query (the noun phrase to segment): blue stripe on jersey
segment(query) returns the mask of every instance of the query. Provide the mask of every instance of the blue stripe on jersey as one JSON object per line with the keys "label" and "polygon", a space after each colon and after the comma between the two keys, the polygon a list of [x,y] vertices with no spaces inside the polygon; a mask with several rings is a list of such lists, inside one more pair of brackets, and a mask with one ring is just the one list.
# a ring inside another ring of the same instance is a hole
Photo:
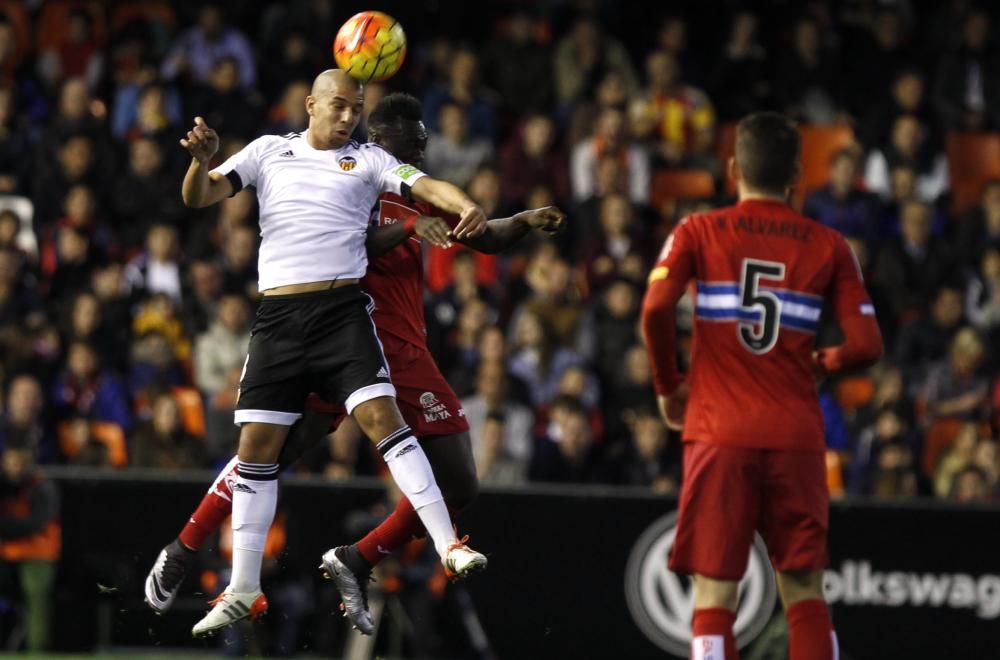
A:
{"label": "blue stripe on jersey", "polygon": [[[823,297],[818,295],[764,286],[759,286],[760,291],[770,291],[783,301],[811,306],[821,309],[823,304]],[[697,281],[697,290],[698,294],[718,295],[723,294],[739,294],[739,284],[731,282],[712,283],[701,281]]]}
{"label": "blue stripe on jersey", "polygon": [[[696,306],[696,317],[708,321],[738,321],[754,323],[760,323],[762,311],[758,310],[729,308],[716,308]],[[815,332],[819,325],[818,320],[812,320],[787,313],[783,311],[779,320],[779,325],[788,329],[809,332]]]}

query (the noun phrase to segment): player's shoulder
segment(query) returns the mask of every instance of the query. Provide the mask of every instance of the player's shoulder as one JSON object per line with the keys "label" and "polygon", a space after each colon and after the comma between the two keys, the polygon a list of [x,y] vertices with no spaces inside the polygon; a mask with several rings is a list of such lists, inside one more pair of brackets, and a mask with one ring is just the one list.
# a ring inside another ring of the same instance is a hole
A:
{"label": "player's shoulder", "polygon": [[402,164],[396,156],[382,146],[373,142],[359,143],[352,141],[356,150],[365,157],[374,161],[387,161],[393,163]]}
{"label": "player's shoulder", "polygon": [[258,137],[249,143],[246,148],[257,152],[262,155],[275,150],[285,150],[293,148],[295,143],[303,138],[302,132],[293,132],[282,135],[272,134],[265,134]]}

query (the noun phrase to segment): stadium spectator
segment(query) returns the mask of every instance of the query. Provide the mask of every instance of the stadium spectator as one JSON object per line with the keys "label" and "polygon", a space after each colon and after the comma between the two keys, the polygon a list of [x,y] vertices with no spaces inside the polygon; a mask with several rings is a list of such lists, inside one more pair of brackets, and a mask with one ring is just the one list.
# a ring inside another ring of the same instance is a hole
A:
{"label": "stadium spectator", "polygon": [[99,303],[104,327],[108,328],[116,336],[116,346],[123,346],[130,332],[132,309],[131,304],[123,278],[123,267],[114,261],[96,266],[91,275],[90,286]]}
{"label": "stadium spectator", "polygon": [[98,198],[102,197],[104,180],[101,172],[95,161],[94,144],[90,138],[82,134],[69,136],[57,149],[55,162],[39,167],[32,196],[35,207],[35,226],[41,228],[56,220],[61,209],[61,204],[72,185],[79,183],[85,184],[93,190]]}
{"label": "stadium spectator", "polygon": [[953,279],[954,261],[950,249],[940,241],[931,241],[931,208],[924,203],[912,201],[905,204],[902,211],[901,235],[886,242],[879,253],[875,274],[875,283],[892,296],[889,301],[892,318],[905,321],[915,313],[920,313],[928,307],[935,288]]}
{"label": "stadium spectator", "polygon": [[202,442],[184,430],[177,403],[170,394],[160,394],[153,402],[151,419],[137,426],[132,444],[131,466],[143,468],[155,468],[161,470],[173,470],[202,467],[204,460],[204,450]]}
{"label": "stadium spectator", "polygon": [[531,430],[534,423],[534,416],[529,408],[510,399],[508,391],[509,381],[502,361],[492,360],[481,363],[476,378],[475,393],[462,399],[461,403],[471,427],[473,450],[480,482],[502,485],[511,485],[523,482],[526,478],[532,450]]}
{"label": "stadium spectator", "polygon": [[913,431],[912,421],[908,416],[904,406],[890,403],[883,403],[875,406],[875,412],[870,424],[861,429],[856,441],[851,449],[852,453],[846,480],[846,492],[852,495],[863,495],[872,491],[879,476],[880,465],[879,460],[884,450],[891,446],[899,446],[909,448],[911,452],[917,445],[918,436]]}
{"label": "stadium spectator", "polygon": [[980,372],[986,349],[974,328],[965,327],[956,334],[950,346],[948,360],[934,365],[928,375],[925,394],[928,419],[952,418],[967,421],[985,421],[989,390],[989,382]]}
{"label": "stadium spectator", "polygon": [[955,475],[949,492],[949,500],[959,504],[978,504],[988,503],[993,499],[988,475],[982,468],[976,465],[967,465]]}
{"label": "stadium spectator", "polygon": [[676,494],[678,487],[678,477],[671,463],[667,442],[668,436],[666,427],[658,415],[649,408],[640,412],[632,424],[632,434],[627,443],[621,469],[623,484],[648,487],[654,492],[662,494]]}
{"label": "stadium spectator", "polygon": [[636,327],[639,301],[637,289],[632,281],[620,279],[608,285],[600,296],[593,296],[585,317],[581,320],[576,345],[578,353],[594,368],[604,388],[613,389],[623,384],[625,356],[628,351],[637,341]]}
{"label": "stadium spectator", "polygon": [[767,71],[767,53],[760,40],[757,16],[750,11],[738,11],[733,18],[728,39],[715,65],[711,78],[712,95],[721,121],[735,121],[768,105],[774,92]]}
{"label": "stadium spectator", "polygon": [[181,33],[162,63],[161,74],[168,82],[184,76],[189,82],[204,83],[208,81],[216,63],[223,57],[229,57],[235,60],[237,77],[242,88],[251,89],[256,81],[255,61],[250,43],[240,31],[224,24],[222,8],[218,3],[203,3],[198,11],[197,24]]}
{"label": "stadium spectator", "polygon": [[880,234],[878,223],[878,199],[858,186],[857,152],[852,148],[845,148],[838,151],[831,157],[829,170],[830,174],[829,183],[824,187],[809,194],[805,200],[803,214],[839,231],[846,236],[861,239],[869,249],[875,245]]}
{"label": "stadium spectator", "polygon": [[43,416],[44,400],[41,385],[36,377],[28,374],[14,376],[8,387],[6,406],[0,419],[0,449],[8,445],[15,446],[21,445],[35,448],[38,458],[43,462],[51,462],[56,458],[57,452]]}
{"label": "stadium spectator", "polygon": [[530,481],[565,483],[610,483],[612,470],[605,459],[602,447],[595,442],[585,411],[579,402],[570,397],[561,397],[553,403],[547,433],[536,444],[529,468]]}
{"label": "stadium spectator", "polygon": [[558,344],[544,319],[531,310],[525,309],[518,315],[511,347],[510,372],[525,382],[529,388],[533,405],[540,406],[549,402],[557,392],[563,372],[571,367],[579,365],[580,359],[573,351]]}
{"label": "stadium spectator", "polygon": [[38,56],[38,70],[40,75],[50,88],[54,88],[66,78],[80,76],[91,90],[96,90],[102,77],[105,63],[102,40],[93,27],[94,15],[86,9],[73,9],[68,12],[67,20],[58,33],[58,40],[47,48],[43,46]]}
{"label": "stadium spectator", "polygon": [[629,143],[625,122],[625,115],[621,110],[610,108],[603,110],[597,119],[592,136],[573,147],[570,159],[570,168],[572,192],[575,201],[582,202],[592,197],[597,186],[598,166],[605,157],[613,157],[621,163],[627,183],[628,196],[634,204],[644,204],[648,201],[650,180],[651,175],[648,155],[641,147]]}
{"label": "stadium spectator", "polygon": [[158,82],[155,64],[148,57],[136,64],[135,70],[122,77],[115,90],[110,118],[110,127],[112,135],[116,140],[125,140],[130,130],[141,129],[162,131],[163,126],[176,126],[182,118],[182,107],[181,98],[175,87]]}
{"label": "stadium spectator", "polygon": [[963,306],[962,289],[950,286],[942,286],[936,290],[929,314],[921,317],[904,326],[901,332],[895,354],[895,358],[898,363],[908,369],[908,375],[917,373],[929,363],[941,359],[946,355],[948,346],[962,324],[963,318]]}
{"label": "stadium spectator", "polygon": [[585,269],[588,289],[591,294],[598,294],[615,279],[623,278],[639,286],[645,276],[648,259],[644,251],[645,246],[635,225],[634,212],[628,199],[621,195],[612,194],[604,197],[601,204],[600,225],[600,233],[593,237],[584,251],[583,265]]}
{"label": "stadium spectator", "polygon": [[[968,285],[966,304],[966,316],[971,324],[978,330],[988,336],[995,337],[996,332],[1000,329],[1000,247],[991,247],[983,253],[978,273],[971,278]],[[991,341],[989,345],[997,345]]]}
{"label": "stadium spectator", "polygon": [[535,114],[527,117],[515,130],[513,135],[504,146],[501,153],[501,175],[500,190],[507,205],[522,208],[538,208],[533,204],[526,203],[531,193],[539,185],[545,185],[551,192],[557,204],[566,204],[570,198],[570,191],[567,160],[565,154],[556,142],[555,125],[551,118],[543,114]]}
{"label": "stadium spectator", "polygon": [[439,105],[439,120],[437,124],[439,132],[433,133],[428,137],[425,160],[426,170],[433,175],[451,182],[460,187],[465,187],[478,169],[493,157],[493,147],[489,140],[470,134],[468,117],[466,109],[458,103],[447,101]]}
{"label": "stadium spectator", "polygon": [[134,295],[141,297],[151,294],[160,293],[167,295],[174,301],[179,303],[182,297],[181,272],[181,263],[178,257],[179,248],[176,229],[167,224],[156,224],[150,228],[145,241],[145,251],[133,258],[126,267],[124,274],[125,282]]}
{"label": "stadium spectator", "polygon": [[478,73],[479,63],[477,53],[460,47],[452,52],[449,59],[446,82],[432,87],[422,99],[427,129],[433,133],[446,133],[443,109],[446,104],[456,104],[462,109],[467,121],[467,131],[470,138],[485,140],[488,144],[497,137],[494,92],[483,87],[479,80]]}
{"label": "stadium spectator", "polygon": [[939,61],[935,83],[936,100],[948,130],[1000,130],[1000,58],[990,44],[991,28],[989,14],[982,9],[974,9],[967,14],[962,27],[960,44]]}
{"label": "stadium spectator", "polygon": [[846,101],[851,112],[865,111],[873,105],[879,106],[886,101],[894,79],[902,69],[914,62],[916,58],[911,45],[904,18],[899,8],[888,6],[877,9],[867,27],[854,36],[849,47],[844,49],[845,68],[848,73],[849,84],[845,84]]}
{"label": "stadium spectator", "polygon": [[864,144],[872,149],[890,143],[894,124],[899,117],[906,115],[916,117],[928,132],[928,143],[935,146],[940,144],[940,122],[927,92],[925,77],[918,68],[905,68],[897,74],[891,85],[891,96],[869,113],[865,113],[859,133]]}
{"label": "stadium spectator", "polygon": [[25,276],[23,255],[11,249],[0,250],[0,326],[8,326],[23,321],[30,325],[39,323],[44,312],[43,302]]}
{"label": "stadium spectator", "polygon": [[515,116],[525,111],[543,113],[550,110],[553,103],[554,91],[551,83],[553,74],[551,45],[542,37],[547,27],[532,14],[530,8],[515,6],[507,17],[498,24],[496,32],[484,51],[483,60],[484,76],[487,82],[497,93],[499,107],[505,114]]}
{"label": "stadium spectator", "polygon": [[215,127],[222,133],[230,137],[249,139],[254,136],[263,116],[263,102],[256,90],[240,86],[239,63],[235,57],[225,56],[215,60],[205,81],[194,86],[186,96],[189,115],[203,116],[206,122]]}
{"label": "stadium spectator", "polygon": [[30,129],[19,115],[16,98],[16,91],[10,86],[2,86],[0,90],[0,195],[28,193],[28,179],[31,169],[33,151],[32,147]]}
{"label": "stadium spectator", "polygon": [[629,56],[621,42],[611,35],[605,34],[595,19],[581,16],[568,33],[556,45],[554,64],[556,95],[564,113],[572,104],[592,99],[598,84],[609,71],[617,71],[622,77],[630,96],[638,90],[638,80]]}
{"label": "stadium spectator", "polygon": [[187,333],[191,336],[195,336],[205,331],[216,317],[216,309],[219,298],[223,291],[223,275],[220,266],[213,261],[203,260],[194,260],[189,265],[187,275],[187,284],[182,304],[182,316]]}
{"label": "stadium spectator", "polygon": [[141,137],[128,144],[128,169],[116,183],[112,200],[112,210],[122,243],[130,250],[138,249],[156,222],[177,226],[184,215],[184,209],[170,178],[171,170],[165,162],[162,147],[157,141],[147,137]]}
{"label": "stadium spectator", "polygon": [[300,132],[306,129],[308,124],[308,115],[305,108],[305,100],[310,91],[310,84],[304,80],[294,80],[286,85],[280,95],[279,103],[272,107],[269,116],[270,123],[266,129],[266,133],[282,135],[294,132]]}
{"label": "stadium spectator", "polygon": [[63,225],[56,232],[56,256],[54,268],[48,275],[48,283],[47,296],[49,300],[64,302],[87,286],[93,269],[97,262],[97,254],[92,245],[90,234],[86,230],[70,225]]}
{"label": "stadium spectator", "polygon": [[782,56],[777,63],[774,78],[781,83],[776,86],[779,105],[786,115],[810,124],[832,124],[837,119],[841,104],[841,82],[835,53],[830,52],[821,39],[819,26],[816,20],[810,17],[802,17],[794,25],[790,49],[782,51]]}
{"label": "stadium spectator", "polygon": [[52,640],[52,618],[56,569],[62,550],[61,528],[59,520],[59,495],[56,485],[35,467],[35,448],[25,437],[17,441],[9,441],[2,450],[2,474],[0,482],[0,555],[3,570],[0,579],[0,588],[5,595],[23,604],[25,620],[25,648],[31,654],[42,653],[50,647]]}
{"label": "stadium spectator", "polygon": [[648,84],[643,93],[657,127],[658,144],[654,156],[669,167],[690,167],[708,170],[717,176],[721,175],[721,169],[712,152],[715,135],[715,109],[705,92],[684,82],[678,62],[670,52],[654,52],[646,59],[646,72]]}
{"label": "stadium spectator", "polygon": [[993,179],[984,186],[980,203],[966,214],[958,223],[956,242],[958,259],[968,267],[973,267],[980,262],[984,250],[991,246],[1000,248],[1000,179]]}
{"label": "stadium spectator", "polygon": [[[268,57],[261,59],[261,81],[260,90],[267,101],[273,103],[284,97],[288,99],[290,86],[304,83],[308,87],[317,70],[321,69],[321,63],[316,60],[315,51],[310,51],[308,40],[303,32],[296,30],[281,36],[282,40],[277,52]],[[302,130],[306,127],[304,121],[302,127],[294,130]],[[304,112],[304,101],[302,101],[302,112]],[[304,99],[308,91],[300,97]]]}
{"label": "stadium spectator", "polygon": [[240,372],[244,363],[249,343],[249,328],[250,314],[246,300],[240,296],[231,294],[225,296],[219,301],[216,319],[208,330],[196,338],[194,348],[194,383],[206,398],[210,399],[219,393],[233,382],[233,371]]}
{"label": "stadium spectator", "polygon": [[83,291],[74,298],[68,318],[64,324],[62,333],[65,343],[84,342],[93,347],[100,363],[118,371],[125,367],[125,357],[121,350],[122,333],[113,331],[102,322],[102,311],[100,302],[96,296],[88,291]]}
{"label": "stadium spectator", "polygon": [[916,175],[915,187],[916,196],[921,202],[934,203],[946,191],[949,184],[948,164],[944,153],[936,150],[927,140],[926,129],[917,117],[912,115],[900,115],[893,124],[890,142],[871,151],[866,164],[864,178],[868,190],[886,200],[890,198],[893,171],[902,164],[912,168]]}
{"label": "stadium spectator", "polygon": [[864,493],[877,499],[890,500],[908,500],[917,496],[919,488],[919,477],[915,468],[913,450],[902,442],[887,442],[881,449],[876,458],[876,467],[869,486]]}
{"label": "stadium spectator", "polygon": [[[515,311],[511,326],[516,327],[518,315],[524,311],[528,311],[541,318],[546,325],[553,341],[560,346],[573,346],[575,340],[579,322],[584,312],[581,295],[573,281],[573,276],[570,266],[565,260],[556,257],[550,259],[540,258],[532,259],[525,275],[532,292]],[[536,256],[545,253],[540,251]]]}
{"label": "stadium spectator", "polygon": [[51,388],[51,403],[58,418],[64,419],[81,416],[93,420],[113,423],[126,431],[131,427],[132,415],[130,403],[125,387],[117,376],[103,368],[93,347],[86,342],[76,341],[68,346],[65,369],[56,379]]}
{"label": "stadium spectator", "polygon": [[257,252],[258,242],[257,231],[247,226],[238,226],[231,228],[223,243],[221,264],[223,281],[223,291],[237,293],[256,300],[257,294]]}

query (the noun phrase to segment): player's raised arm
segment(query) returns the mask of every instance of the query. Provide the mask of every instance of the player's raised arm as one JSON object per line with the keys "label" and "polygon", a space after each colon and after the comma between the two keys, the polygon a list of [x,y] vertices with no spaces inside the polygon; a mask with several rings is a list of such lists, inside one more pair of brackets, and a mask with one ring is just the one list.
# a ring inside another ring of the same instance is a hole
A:
{"label": "player's raised arm", "polygon": [[194,126],[179,143],[191,154],[192,160],[182,185],[182,197],[186,207],[199,208],[214,204],[233,194],[233,186],[226,176],[215,172],[210,173],[208,164],[219,148],[219,138],[216,132],[207,125],[202,117],[196,117]]}
{"label": "player's raised arm", "polygon": [[688,222],[684,220],[675,229],[666,242],[656,265],[649,275],[647,291],[643,301],[641,318],[643,334],[649,354],[654,386],[661,408],[669,425],[676,428],[679,420],[670,418],[666,414],[669,399],[678,389],[683,381],[677,370],[675,332],[676,306],[694,273],[693,240]]}
{"label": "player's raised arm", "polygon": [[829,295],[837,318],[845,338],[843,344],[819,349],[814,357],[818,366],[826,373],[830,373],[853,367],[865,366],[876,362],[882,355],[883,343],[874,308],[865,289],[860,267],[849,246],[845,240],[839,240],[834,257],[834,274]]}
{"label": "player's raised arm", "polygon": [[507,249],[522,238],[534,228],[554,235],[561,230],[567,218],[566,214],[556,207],[549,206],[541,208],[522,211],[508,218],[492,219],[488,221],[484,233],[459,239],[460,242],[477,251],[489,254],[494,254]]}

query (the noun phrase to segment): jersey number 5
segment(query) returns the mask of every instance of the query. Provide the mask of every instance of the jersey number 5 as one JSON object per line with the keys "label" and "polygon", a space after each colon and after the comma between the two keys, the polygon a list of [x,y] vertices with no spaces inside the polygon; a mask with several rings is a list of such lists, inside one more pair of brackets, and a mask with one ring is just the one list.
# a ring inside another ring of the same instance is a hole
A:
{"label": "jersey number 5", "polygon": [[737,325],[738,337],[746,349],[755,354],[764,355],[773,348],[777,341],[780,324],[782,301],[774,292],[760,289],[760,279],[783,281],[785,277],[785,264],[778,262],[744,259],[741,272],[740,291],[740,318],[745,318],[749,315],[753,320],[741,320]]}

